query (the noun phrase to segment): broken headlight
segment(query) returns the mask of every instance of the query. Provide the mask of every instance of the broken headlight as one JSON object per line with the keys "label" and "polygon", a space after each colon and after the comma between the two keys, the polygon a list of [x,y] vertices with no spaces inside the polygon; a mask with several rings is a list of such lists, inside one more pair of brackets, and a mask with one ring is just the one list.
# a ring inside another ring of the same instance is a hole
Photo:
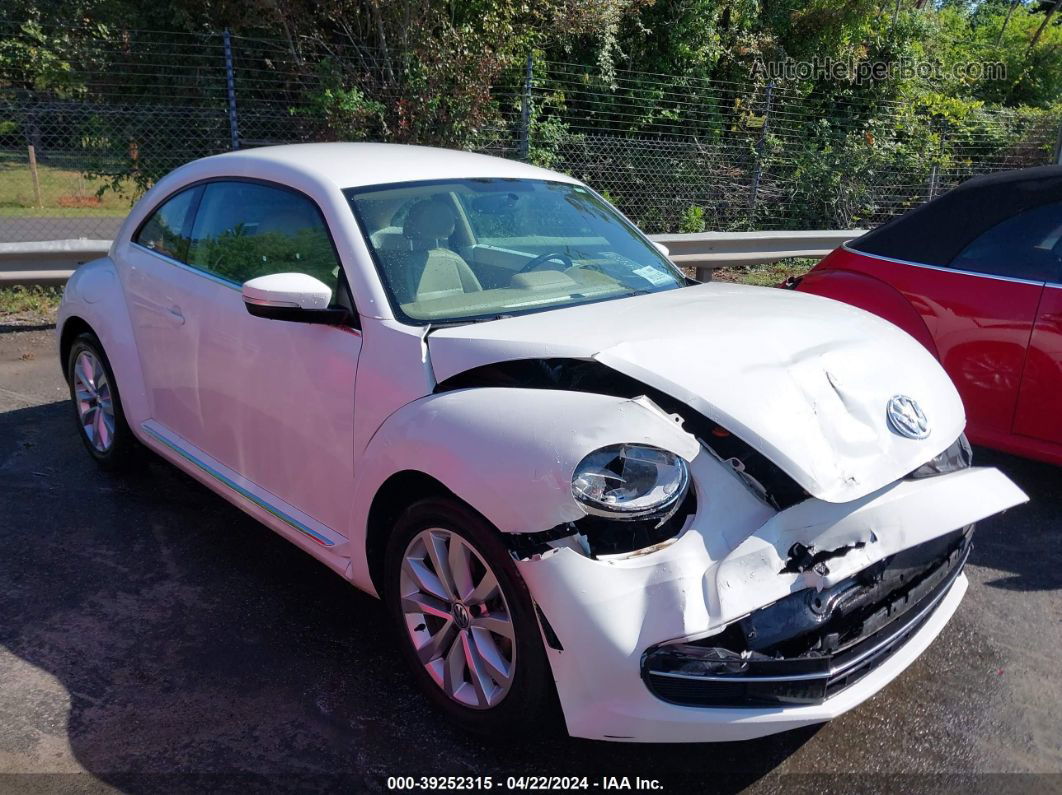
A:
{"label": "broken headlight", "polygon": [[575,498],[588,514],[618,519],[638,519],[667,515],[678,507],[687,492],[689,485],[689,472],[687,462],[674,453],[652,446],[633,444],[622,444],[601,448],[587,455],[576,468],[572,480],[572,491]]}
{"label": "broken headlight", "polygon": [[920,479],[949,473],[970,467],[972,462],[972,450],[970,444],[964,434],[960,434],[953,444],[944,451],[910,473],[908,477],[914,479]]}

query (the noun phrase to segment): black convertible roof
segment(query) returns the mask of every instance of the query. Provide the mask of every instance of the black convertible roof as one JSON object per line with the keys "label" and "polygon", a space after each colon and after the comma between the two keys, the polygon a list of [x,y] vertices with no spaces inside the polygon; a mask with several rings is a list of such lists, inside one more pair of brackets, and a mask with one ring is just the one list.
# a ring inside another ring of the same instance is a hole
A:
{"label": "black convertible roof", "polygon": [[849,248],[869,254],[931,265],[947,265],[981,233],[1004,220],[1033,207],[1062,200],[1062,164],[1001,172],[971,179],[939,197],[888,222],[850,243]]}

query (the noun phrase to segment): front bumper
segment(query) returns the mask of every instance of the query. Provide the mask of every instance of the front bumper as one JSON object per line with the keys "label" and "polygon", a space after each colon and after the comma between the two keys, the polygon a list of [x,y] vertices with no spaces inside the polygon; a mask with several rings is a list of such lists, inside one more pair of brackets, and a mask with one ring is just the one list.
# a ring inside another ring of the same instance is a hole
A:
{"label": "front bumper", "polygon": [[710,708],[681,706],[657,700],[653,704],[640,697],[609,704],[605,712],[592,717],[595,725],[602,726],[606,720],[625,734],[597,734],[600,739],[643,742],[707,742],[747,740],[828,721],[852,709],[873,696],[899,675],[925,651],[954,614],[967,590],[968,582],[965,574],[960,574],[926,622],[881,665],[870,671],[855,684],[819,704],[778,707],[728,707]]}
{"label": "front bumper", "polygon": [[[763,607],[810,588],[827,590],[875,564],[1026,500],[1026,496],[996,469],[973,469],[919,481],[900,481],[845,506],[810,500],[765,518],[745,512],[724,493],[701,491],[706,480],[699,479],[698,515],[670,547],[627,559],[593,560],[567,547],[516,563],[549,625],[546,645],[569,733],[576,737],[647,742],[726,741],[748,739],[829,720],[871,697],[912,663],[942,629],[959,604],[968,584],[959,561],[948,568],[948,577],[934,584],[932,595],[918,594],[919,609],[904,613],[912,617],[882,652],[844,681],[827,676],[822,692],[803,693],[785,703],[724,705],[669,696],[643,678],[646,653],[662,644],[710,638]],[[831,550],[847,543],[853,550],[829,561],[828,571],[785,572],[787,552],[796,542]],[[736,516],[758,522],[750,531],[733,526]]]}
{"label": "front bumper", "polygon": [[[913,570],[909,563],[881,567],[864,587],[855,578],[828,591],[805,590],[759,610],[732,626],[730,643],[737,649],[716,646],[721,636],[708,637],[697,644],[664,644],[648,652],[643,659],[643,678],[650,691],[664,701],[687,706],[787,706],[824,703],[884,664],[929,621],[961,573],[972,546],[972,528],[966,528],[937,550],[925,550],[930,558],[904,582],[904,575]],[[774,654],[750,653],[749,646],[773,630],[780,640],[772,644]],[[781,649],[800,645],[821,647],[804,653],[786,654]],[[806,606],[811,602],[828,608],[831,614],[818,616]],[[869,595],[866,604],[845,607],[844,601],[856,602],[861,590]],[[875,591],[888,587],[881,599]],[[726,662],[716,662],[721,652]],[[891,568],[900,570],[888,577]],[[908,552],[918,554],[920,546]],[[701,662],[707,652],[710,661]]]}

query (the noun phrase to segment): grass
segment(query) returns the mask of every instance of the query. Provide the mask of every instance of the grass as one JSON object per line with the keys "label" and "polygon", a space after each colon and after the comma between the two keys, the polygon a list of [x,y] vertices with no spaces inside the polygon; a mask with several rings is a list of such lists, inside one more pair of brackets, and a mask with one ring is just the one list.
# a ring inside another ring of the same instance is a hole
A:
{"label": "grass", "polygon": [[744,284],[760,286],[776,286],[784,281],[788,276],[801,276],[813,267],[819,260],[815,258],[799,258],[782,260],[777,262],[757,265],[722,268],[716,271],[713,278],[719,281],[735,282]]}
{"label": "grass", "polygon": [[41,191],[41,203],[39,207],[36,201],[31,171],[27,162],[0,161],[0,216],[14,217],[50,215],[77,216],[122,216],[128,213],[131,205],[129,198],[123,198],[109,191],[101,198],[96,197],[96,191],[104,184],[102,180],[85,178],[80,172],[46,165],[38,163],[38,174]]}
{"label": "grass", "polygon": [[62,296],[62,287],[15,286],[0,289],[0,324],[13,321],[26,322],[53,322]]}

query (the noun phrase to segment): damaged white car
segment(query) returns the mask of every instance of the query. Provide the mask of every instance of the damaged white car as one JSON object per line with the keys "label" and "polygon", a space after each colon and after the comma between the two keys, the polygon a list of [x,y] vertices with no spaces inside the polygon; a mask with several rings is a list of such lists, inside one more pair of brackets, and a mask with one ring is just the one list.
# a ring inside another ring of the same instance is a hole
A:
{"label": "damaged white car", "polygon": [[649,240],[588,187],[571,178],[515,162],[451,151],[369,144],[321,144],[248,150],[195,161],[162,179],[134,208],[106,257],[80,267],[67,285],[58,323],[58,340],[80,433],[90,454],[110,468],[134,461],[142,443],[314,556],[359,588],[384,598],[413,675],[429,699],[464,725],[492,732],[531,724],[557,701],[572,736],[633,741],[710,741],[749,738],[830,719],[880,691],[925,649],[954,613],[968,584],[962,572],[975,522],[1027,499],[1000,471],[971,466],[960,397],[937,362],[912,337],[870,314],[826,299],[782,290],[689,282]]}

